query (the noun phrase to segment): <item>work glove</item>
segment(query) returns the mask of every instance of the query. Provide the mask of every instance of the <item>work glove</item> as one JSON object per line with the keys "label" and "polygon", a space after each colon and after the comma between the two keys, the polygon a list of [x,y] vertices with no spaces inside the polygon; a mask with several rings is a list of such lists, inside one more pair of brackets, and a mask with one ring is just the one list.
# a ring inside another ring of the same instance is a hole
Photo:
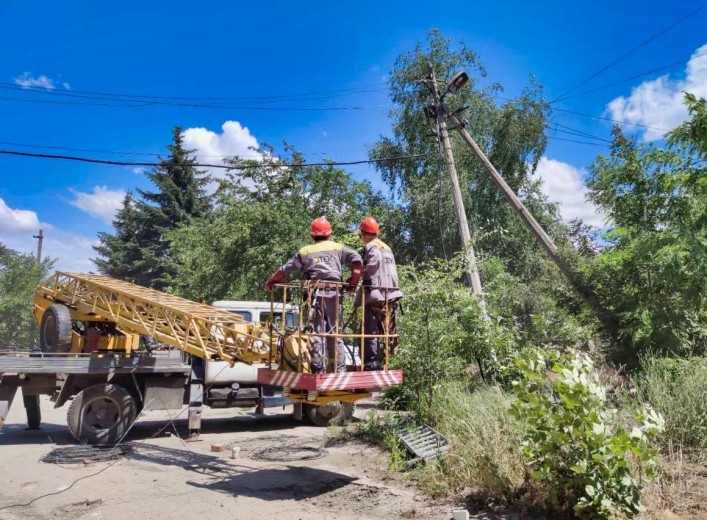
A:
{"label": "work glove", "polygon": [[354,279],[353,275],[345,281],[345,285],[344,287],[345,291],[351,293],[355,292],[356,289],[358,284],[358,279]]}
{"label": "work glove", "polygon": [[355,262],[351,267],[351,276],[345,281],[346,285],[345,290],[348,292],[355,292],[356,288],[363,273],[363,265],[359,262]]}

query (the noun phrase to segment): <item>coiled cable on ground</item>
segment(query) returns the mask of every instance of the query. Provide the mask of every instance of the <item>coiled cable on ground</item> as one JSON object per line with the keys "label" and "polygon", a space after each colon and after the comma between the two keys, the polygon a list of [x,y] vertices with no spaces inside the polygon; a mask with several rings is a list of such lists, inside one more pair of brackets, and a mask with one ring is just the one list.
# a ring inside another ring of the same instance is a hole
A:
{"label": "coiled cable on ground", "polygon": [[115,460],[128,455],[133,451],[133,447],[129,444],[121,444],[123,445],[105,446],[93,446],[87,445],[58,447],[53,449],[39,459],[45,463],[66,465],[71,464],[82,464],[108,462]]}

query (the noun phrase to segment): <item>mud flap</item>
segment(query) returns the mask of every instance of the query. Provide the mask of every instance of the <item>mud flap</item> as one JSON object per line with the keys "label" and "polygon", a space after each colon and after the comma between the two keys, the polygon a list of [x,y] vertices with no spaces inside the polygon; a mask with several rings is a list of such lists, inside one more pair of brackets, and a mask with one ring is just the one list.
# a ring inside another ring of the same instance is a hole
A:
{"label": "mud flap", "polygon": [[299,402],[295,402],[293,405],[293,418],[296,420],[301,421],[303,418],[303,403]]}
{"label": "mud flap", "polygon": [[20,383],[19,376],[4,376],[0,381],[0,432],[8,415],[11,405]]}

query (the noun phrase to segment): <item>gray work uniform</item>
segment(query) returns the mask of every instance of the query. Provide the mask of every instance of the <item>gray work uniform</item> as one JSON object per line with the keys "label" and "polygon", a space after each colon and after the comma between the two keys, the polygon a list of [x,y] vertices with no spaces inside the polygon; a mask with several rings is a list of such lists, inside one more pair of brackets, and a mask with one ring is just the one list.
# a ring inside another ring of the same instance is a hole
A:
{"label": "gray work uniform", "polygon": [[[327,337],[326,339],[315,334],[340,332],[343,322],[342,302],[340,291],[336,289],[316,289],[313,298],[314,313],[311,322],[313,332],[312,341],[315,347],[312,356],[312,368],[314,373],[323,372],[325,368],[324,360],[328,359],[328,365],[333,364],[335,346],[337,361],[336,372],[342,372],[346,370],[345,346],[342,338]],[[363,263],[360,255],[351,249],[331,240],[324,240],[301,248],[290,261],[283,265],[279,270],[287,274],[298,271],[302,273],[306,280],[342,282],[344,264],[349,267],[357,263]],[[338,320],[339,330],[335,329]]]}
{"label": "gray work uniform", "polygon": [[[366,335],[380,335],[385,333],[385,321],[388,320],[390,327],[388,333],[395,333],[395,312],[398,301],[402,298],[403,294],[399,287],[398,275],[395,259],[391,248],[381,240],[376,238],[364,246],[362,254],[364,264],[363,285],[362,289],[365,293],[364,308],[364,331]],[[379,370],[384,353],[379,347],[379,338],[365,338],[364,343],[364,364],[367,370]],[[359,294],[359,306],[362,299]]]}

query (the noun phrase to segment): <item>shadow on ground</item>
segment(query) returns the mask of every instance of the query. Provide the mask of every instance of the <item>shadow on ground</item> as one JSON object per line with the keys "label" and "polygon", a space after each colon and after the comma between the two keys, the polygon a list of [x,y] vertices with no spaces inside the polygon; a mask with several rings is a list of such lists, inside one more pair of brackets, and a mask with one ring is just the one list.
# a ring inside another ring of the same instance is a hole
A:
{"label": "shadow on ground", "polygon": [[[235,411],[233,417],[225,417],[205,418],[202,422],[201,434],[213,434],[245,432],[263,432],[289,430],[307,425],[292,418],[291,414],[243,414],[237,415]],[[43,422],[40,428],[35,430],[28,430],[25,423],[16,423],[6,424],[0,433],[0,445],[25,445],[50,443],[59,445],[72,444],[78,444],[64,424]],[[169,419],[153,420],[148,416],[140,419],[132,428],[125,440],[129,441],[147,440],[154,437],[167,435],[168,432],[178,432],[179,436],[184,438],[188,437],[188,423],[185,414],[174,420],[173,427]],[[322,433],[327,430],[323,428]]]}
{"label": "shadow on ground", "polygon": [[186,483],[197,488],[222,492],[236,497],[241,496],[254,497],[264,500],[304,500],[320,496],[348,485],[357,480],[357,478],[326,470],[316,468],[300,466],[285,466],[276,468],[250,469],[245,472],[223,476],[216,476],[204,482],[192,481]]}
{"label": "shadow on ground", "polygon": [[207,454],[196,453],[185,449],[179,449],[136,443],[129,459],[163,466],[175,466],[194,472],[194,478],[187,480],[187,484],[196,488],[226,493],[235,497],[242,496],[253,497],[265,500],[302,500],[317,497],[348,485],[357,480],[357,478],[326,470],[304,466],[294,466],[282,464],[273,464],[260,468],[242,465],[233,460]]}

